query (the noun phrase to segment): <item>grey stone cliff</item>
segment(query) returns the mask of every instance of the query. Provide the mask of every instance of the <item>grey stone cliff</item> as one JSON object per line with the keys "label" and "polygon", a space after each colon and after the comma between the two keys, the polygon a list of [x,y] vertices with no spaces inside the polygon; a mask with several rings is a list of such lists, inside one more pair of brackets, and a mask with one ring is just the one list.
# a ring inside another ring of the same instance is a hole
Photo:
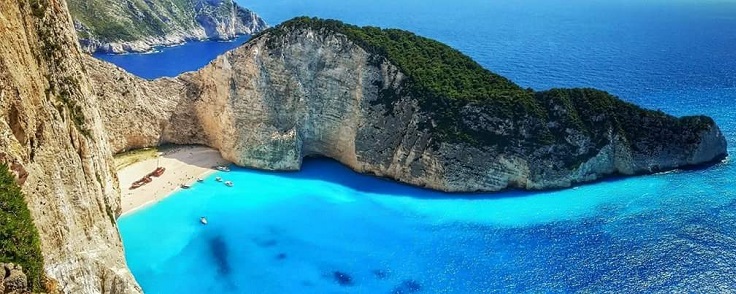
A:
{"label": "grey stone cliff", "polygon": [[[420,110],[416,97],[400,97],[388,108],[378,101],[382,90],[395,90],[406,77],[397,67],[385,59],[379,63],[371,62],[377,58],[341,34],[319,32],[307,29],[295,29],[279,39],[267,33],[220,57],[201,70],[175,78],[146,81],[135,77],[111,65],[89,58],[86,62],[97,91],[110,143],[115,152],[166,143],[207,145],[218,149],[225,158],[239,165],[270,170],[297,170],[305,156],[324,156],[338,160],[356,171],[390,178],[414,185],[452,192],[497,191],[509,188],[544,189],[568,187],[576,183],[593,181],[612,174],[628,175],[646,173],[705,163],[720,159],[725,155],[726,141],[715,123],[706,117],[694,118],[704,129],[693,129],[673,118],[672,123],[683,125],[680,134],[672,134],[660,121],[652,120],[651,127],[658,134],[642,136],[642,140],[651,140],[642,148],[636,147],[643,142],[631,142],[613,128],[603,133],[591,135],[569,129],[564,144],[553,144],[532,149],[519,148],[501,151],[495,148],[464,143],[439,142],[421,124],[432,121],[431,115]],[[484,124],[478,115],[492,122],[492,114],[470,104],[465,109],[467,123],[499,132],[498,125]],[[563,162],[574,156],[581,162],[571,167]],[[661,140],[661,136],[681,136],[678,140]],[[267,42],[279,42],[275,47],[267,46]],[[523,127],[524,122],[509,122]],[[559,108],[551,104],[550,111]]]}

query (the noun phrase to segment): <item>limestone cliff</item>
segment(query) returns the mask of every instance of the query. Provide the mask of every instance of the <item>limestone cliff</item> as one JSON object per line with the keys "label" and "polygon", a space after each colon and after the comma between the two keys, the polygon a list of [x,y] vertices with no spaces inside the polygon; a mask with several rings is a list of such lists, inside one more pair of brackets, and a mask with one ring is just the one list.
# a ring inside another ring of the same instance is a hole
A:
{"label": "limestone cliff", "polygon": [[252,11],[238,5],[232,0],[154,0],[140,1],[120,0],[112,1],[90,0],[69,0],[69,5],[79,36],[82,49],[87,52],[121,53],[152,51],[155,47],[180,44],[187,41],[208,39],[219,40],[229,40],[241,35],[251,35],[259,32],[267,27],[264,21]]}
{"label": "limestone cliff", "polygon": [[115,220],[120,208],[116,173],[111,167],[112,154],[88,78],[82,66],[80,52],[65,1],[33,0],[29,1],[0,1],[0,161],[7,164],[16,175],[41,238],[41,247],[45,261],[44,271],[48,277],[57,281],[59,290],[68,293],[98,293],[102,292],[135,293],[141,291],[126,266]]}
{"label": "limestone cliff", "polygon": [[[357,171],[390,178],[407,183],[447,191],[496,191],[508,188],[535,189],[561,188],[615,174],[628,175],[666,170],[720,160],[726,153],[726,142],[717,125],[707,116],[676,118],[660,112],[644,110],[603,92],[590,89],[560,89],[542,92],[524,90],[500,77],[477,70],[492,87],[488,99],[455,99],[417,90],[418,76],[405,73],[408,66],[397,64],[390,48],[377,47],[372,41],[402,40],[404,48],[415,43],[443,46],[403,32],[366,29],[308,19],[288,22],[255,38],[243,46],[220,57],[201,70],[172,79],[145,81],[103,62],[87,58],[87,66],[98,94],[102,114],[113,151],[157,145],[162,143],[203,144],[217,148],[225,158],[239,165],[272,170],[297,170],[306,156],[326,156],[337,160]],[[459,56],[468,68],[480,66]],[[445,57],[455,54],[438,46]],[[511,92],[511,103],[500,103]]]}

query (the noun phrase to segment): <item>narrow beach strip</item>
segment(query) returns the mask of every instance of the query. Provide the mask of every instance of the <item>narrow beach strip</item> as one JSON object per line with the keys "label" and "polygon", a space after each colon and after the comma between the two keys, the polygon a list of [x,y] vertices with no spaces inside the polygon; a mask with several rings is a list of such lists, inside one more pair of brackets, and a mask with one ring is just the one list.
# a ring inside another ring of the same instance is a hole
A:
{"label": "narrow beach strip", "polygon": [[[121,168],[118,172],[121,194],[122,215],[124,215],[158,202],[180,189],[181,184],[194,184],[198,178],[204,178],[217,171],[212,166],[225,165],[231,164],[222,158],[217,150],[201,146],[175,146],[143,158],[137,162]],[[165,172],[159,177],[154,177],[151,182],[131,191],[131,184],[155,170],[158,166],[165,167]]]}

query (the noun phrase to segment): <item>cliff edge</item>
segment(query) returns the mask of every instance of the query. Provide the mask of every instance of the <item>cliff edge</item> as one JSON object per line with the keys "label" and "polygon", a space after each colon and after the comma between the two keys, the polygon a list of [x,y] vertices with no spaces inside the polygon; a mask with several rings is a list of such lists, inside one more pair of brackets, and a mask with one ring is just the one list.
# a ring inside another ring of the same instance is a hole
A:
{"label": "cliff edge", "polygon": [[264,32],[241,47],[221,56],[201,70],[172,79],[145,81],[103,62],[87,58],[88,68],[97,92],[111,146],[116,151],[168,143],[208,145],[219,150],[225,158],[243,166],[272,170],[297,170],[305,156],[325,156],[335,159],[359,172],[372,174],[419,186],[451,192],[497,191],[509,188],[530,189],[553,189],[596,180],[613,174],[630,175],[662,171],[717,161],[726,155],[726,141],[715,122],[706,116],[677,118],[658,111],[645,110],[596,89],[556,89],[539,92],[521,88],[510,81],[486,70],[463,54],[445,45],[405,31],[353,26],[334,21],[306,18],[297,18]]}

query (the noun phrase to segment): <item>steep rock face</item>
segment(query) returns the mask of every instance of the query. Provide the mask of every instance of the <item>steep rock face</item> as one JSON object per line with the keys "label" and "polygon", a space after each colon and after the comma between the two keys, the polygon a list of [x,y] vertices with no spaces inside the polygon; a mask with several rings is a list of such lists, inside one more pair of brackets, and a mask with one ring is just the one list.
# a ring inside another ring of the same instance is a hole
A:
{"label": "steep rock face", "polygon": [[68,0],[79,36],[82,50],[91,53],[95,52],[112,53],[141,52],[152,51],[154,47],[180,44],[187,41],[208,39],[221,40],[229,40],[241,35],[258,33],[267,27],[264,21],[252,11],[239,6],[232,0],[165,0],[133,1]]}
{"label": "steep rock face", "polygon": [[111,164],[111,155],[95,100],[80,60],[81,56],[65,1],[0,1],[0,160],[8,164],[17,176],[41,239],[46,275],[58,282],[59,290],[68,293],[97,293],[102,292],[135,293],[141,291],[126,266],[114,218],[120,210],[117,178]]}
{"label": "steep rock face", "polygon": [[[98,61],[87,59],[98,93],[108,132],[114,152],[134,147],[151,146],[166,142],[209,145],[220,150],[223,156],[239,165],[272,170],[296,170],[305,156],[324,156],[336,159],[357,171],[392,178],[403,182],[445,191],[496,191],[508,188],[541,189],[568,187],[575,183],[592,181],[611,174],[647,173],[719,160],[726,153],[725,139],[713,121],[706,117],[676,118],[659,113],[645,111],[599,91],[582,89],[539,92],[535,94],[549,121],[542,121],[522,115],[512,119],[500,117],[479,102],[464,102],[459,106],[462,127],[475,134],[474,140],[468,142],[447,140],[437,135],[436,127],[439,123],[435,113],[423,106],[422,99],[402,91],[409,79],[401,69],[382,55],[371,53],[343,34],[310,28],[290,28],[265,33],[243,46],[220,57],[198,72],[185,74],[175,79],[144,81]],[[548,137],[543,145],[534,135],[541,128]]]}

